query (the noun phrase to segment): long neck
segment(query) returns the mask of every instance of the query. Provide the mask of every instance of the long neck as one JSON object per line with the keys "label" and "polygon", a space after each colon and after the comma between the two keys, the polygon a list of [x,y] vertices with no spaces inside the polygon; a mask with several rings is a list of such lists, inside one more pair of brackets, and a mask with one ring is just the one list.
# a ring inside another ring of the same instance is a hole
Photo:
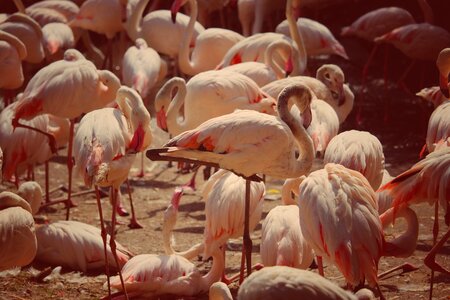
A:
{"label": "long neck", "polygon": [[20,12],[25,14],[26,13],[25,11],[25,7],[22,1],[23,0],[13,0],[14,4],[15,2],[16,7],[18,10]]}
{"label": "long neck", "polygon": [[[290,86],[290,89],[285,88],[278,98],[278,112],[281,119],[288,125],[292,132],[299,148],[299,155],[294,165],[291,165],[291,169],[289,173],[286,177],[297,177],[308,174],[311,169],[314,156],[313,143],[305,128],[299,124],[291,114],[289,110],[288,103],[292,96],[296,96],[301,100],[297,102],[297,106],[300,108],[299,104],[304,101],[311,101],[311,98],[308,99],[302,95],[292,93],[303,93],[310,92],[307,87],[298,85],[299,86]],[[306,110],[300,110],[302,114],[308,110],[311,114],[309,104]]]}
{"label": "long neck", "polygon": [[142,16],[147,5],[149,1],[150,0],[140,0],[136,6],[130,17],[125,24],[125,28],[129,36],[132,40],[135,40],[140,37],[141,31],[141,26]]}
{"label": "long neck", "polygon": [[298,61],[299,73],[302,74],[305,72],[307,65],[307,56],[306,49],[303,42],[303,39],[297,25],[292,9],[292,0],[288,0],[286,6],[286,18],[288,22],[290,34],[292,39],[294,40],[298,48],[298,55],[299,53]]}
{"label": "long neck", "polygon": [[162,228],[163,240],[163,245],[165,253],[169,255],[178,255],[190,260],[194,258],[202,252],[204,247],[202,243],[198,243],[187,250],[182,252],[176,252],[172,245],[172,240],[173,228],[176,226],[177,212],[176,210],[171,204],[167,209],[165,214]]}
{"label": "long neck", "polygon": [[212,266],[208,273],[204,275],[201,279],[200,286],[199,285],[200,290],[205,292],[208,291],[211,285],[216,282],[219,281],[223,273],[225,266],[225,262],[224,255],[222,249],[218,248],[217,247],[212,256],[213,260]]}
{"label": "long neck", "polygon": [[198,6],[196,0],[189,0],[190,10],[190,19],[182,41],[180,46],[179,57],[178,61],[180,69],[183,73],[191,75],[195,75],[197,73],[195,69],[194,63],[190,59],[190,52],[189,45],[194,33],[194,27],[197,19],[198,13]]}
{"label": "long neck", "polygon": [[399,217],[405,219],[407,224],[407,228],[405,232],[401,235],[391,241],[386,241],[384,247],[383,255],[386,256],[405,257],[409,257],[413,253],[416,248],[417,241],[418,235],[418,230],[419,226],[417,216],[413,210],[407,207],[395,211],[395,217],[394,214],[394,208],[390,208],[380,216],[380,218],[383,228],[386,228],[388,225],[393,224],[395,218]]}
{"label": "long neck", "polygon": [[167,109],[167,124],[169,132],[173,134],[177,134],[183,131],[185,131],[186,117],[187,116],[183,115],[184,119],[180,122],[179,116],[181,108],[184,103],[186,95],[186,85],[184,81],[182,82],[177,81],[177,85],[178,89],[177,93],[173,99],[170,103]]}
{"label": "long neck", "polygon": [[432,24],[434,23],[434,15],[432,9],[428,3],[427,0],[418,0],[419,5],[422,11],[424,18],[424,22],[426,22]]}
{"label": "long neck", "polygon": [[296,195],[300,194],[299,193],[299,187],[300,183],[306,178],[303,176],[295,178],[290,178],[286,179],[282,187],[281,194],[281,198],[283,205],[296,205],[296,201],[295,200],[292,196],[292,192]]}
{"label": "long neck", "polygon": [[265,52],[265,64],[269,66],[275,72],[277,79],[281,79],[285,77],[286,74],[282,71],[284,71],[277,63],[276,65],[274,54],[276,49],[280,46],[280,42],[274,42],[276,43],[271,43],[268,47]]}
{"label": "long neck", "polygon": [[354,95],[348,86],[349,85],[344,84],[343,88],[344,90],[344,101],[342,105],[338,107],[339,113],[338,111],[338,116],[340,124],[343,123],[352,110],[354,105]]}

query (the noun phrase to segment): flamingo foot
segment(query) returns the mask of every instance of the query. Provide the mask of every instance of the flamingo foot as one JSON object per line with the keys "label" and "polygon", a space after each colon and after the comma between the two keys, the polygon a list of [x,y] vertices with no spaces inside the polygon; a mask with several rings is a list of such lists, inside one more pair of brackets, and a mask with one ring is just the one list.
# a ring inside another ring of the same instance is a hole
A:
{"label": "flamingo foot", "polygon": [[116,208],[116,212],[120,215],[118,216],[128,216],[130,215],[128,211],[120,204],[118,204]]}
{"label": "flamingo foot", "polygon": [[71,200],[67,199],[65,203],[66,205],[66,209],[67,207],[70,208],[77,207],[78,205]]}
{"label": "flamingo foot", "polygon": [[129,223],[128,226],[130,229],[140,229],[145,227],[139,223],[135,218],[132,218]]}
{"label": "flamingo foot", "polygon": [[[230,277],[229,277],[224,274],[222,276],[221,281],[228,285],[232,284],[234,282],[239,279],[241,274],[239,273],[238,273],[234,275]],[[257,271],[262,269],[263,267],[264,269],[264,265],[260,263],[256,263],[258,264],[253,265],[251,269],[253,270],[251,271]]]}
{"label": "flamingo foot", "polygon": [[402,274],[414,271],[419,269],[420,268],[409,263],[405,263],[401,265],[393,268],[382,273],[378,275],[378,279],[381,279],[394,272],[398,270],[402,270],[400,274]]}

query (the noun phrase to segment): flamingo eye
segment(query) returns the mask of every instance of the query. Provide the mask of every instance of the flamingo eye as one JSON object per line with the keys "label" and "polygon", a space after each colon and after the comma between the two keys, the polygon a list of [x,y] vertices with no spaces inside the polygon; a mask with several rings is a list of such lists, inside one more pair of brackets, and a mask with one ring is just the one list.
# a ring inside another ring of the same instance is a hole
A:
{"label": "flamingo eye", "polygon": [[330,79],[331,77],[329,73],[325,73],[325,77],[326,79]]}

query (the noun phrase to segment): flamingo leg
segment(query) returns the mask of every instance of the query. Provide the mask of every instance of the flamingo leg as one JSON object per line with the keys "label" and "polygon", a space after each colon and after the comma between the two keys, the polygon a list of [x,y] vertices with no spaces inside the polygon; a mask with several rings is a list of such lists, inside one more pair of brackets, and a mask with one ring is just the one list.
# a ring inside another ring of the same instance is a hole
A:
{"label": "flamingo leg", "polygon": [[384,65],[383,70],[384,86],[385,90],[387,89],[388,75],[388,61],[389,47],[386,46],[385,48],[384,57]]}
{"label": "flamingo leg", "polygon": [[74,128],[75,120],[71,118],[70,123],[69,135],[68,150],[67,158],[68,178],[68,189],[67,193],[66,212],[66,220],[68,220],[70,215],[70,208],[75,206],[71,199],[72,187],[72,174],[73,166],[74,164],[72,155],[73,149]]}
{"label": "flamingo leg", "polygon": [[104,247],[105,263],[105,272],[107,276],[107,282],[109,299],[111,299],[111,291],[110,280],[109,265],[107,257],[108,257],[107,252],[107,236],[103,218],[103,214],[101,204],[100,197],[100,193],[97,185],[95,185],[96,198],[97,202],[98,209],[100,221],[101,230],[101,234],[103,242]]}
{"label": "flamingo leg", "polygon": [[[119,260],[117,254],[117,249],[115,241],[115,236],[116,214],[116,209],[112,209],[111,227],[110,240],[109,242],[111,251],[115,260],[118,270],[120,280],[121,282],[123,292],[124,290],[125,298],[128,300],[128,297],[123,279],[122,273],[120,267]],[[118,189],[116,188],[111,187],[111,193],[113,201],[113,207],[116,207],[117,198],[118,194]]]}
{"label": "flamingo leg", "polygon": [[57,152],[57,146],[55,138],[52,134],[45,132],[37,128],[24,124],[20,123],[18,119],[14,119],[13,118],[12,123],[14,129],[19,127],[35,131],[40,133],[48,137],[49,141],[49,145],[51,150],[53,154],[56,154]]}
{"label": "flamingo leg", "polygon": [[386,271],[378,275],[378,279],[381,279],[394,272],[401,269],[403,271],[399,274],[402,274],[414,271],[419,269],[420,268],[409,263],[404,263],[404,264],[397,266]]}
{"label": "flamingo leg", "polygon": [[426,266],[427,266],[431,269],[445,274],[450,277],[450,271],[449,271],[445,269],[441,266],[436,263],[435,258],[435,257],[437,253],[442,247],[446,241],[450,238],[450,228],[445,235],[440,239],[438,243],[436,243],[427,255],[424,260]]}
{"label": "flamingo leg", "polygon": [[[438,216],[439,210],[438,212],[439,206],[439,201],[435,201],[435,218],[433,228],[433,250],[436,246],[437,238],[439,230],[439,221]],[[430,267],[431,270],[430,283],[429,299],[431,300],[432,298],[433,289],[434,281],[434,272],[436,268],[436,267],[440,267],[434,260],[436,253],[433,254],[435,255],[431,258],[433,259],[427,257],[430,255],[431,251],[430,252],[425,259],[429,258],[428,259],[428,263],[429,263],[434,267]]]}
{"label": "flamingo leg", "polygon": [[371,63],[378,48],[378,44],[375,44],[372,49],[370,54],[369,55],[368,59],[363,68],[362,75],[362,85],[364,88],[367,78],[368,70]]}
{"label": "flamingo leg", "polygon": [[143,228],[143,226],[137,221],[134,208],[131,192],[129,180],[128,179],[126,180],[128,192],[130,201],[131,213],[132,216],[129,224],[128,227],[132,229],[136,229]]}
{"label": "flamingo leg", "polygon": [[252,241],[250,237],[249,230],[249,221],[250,199],[250,187],[251,181],[247,179],[246,180],[246,185],[245,206],[244,232],[243,240],[245,251],[246,256],[247,278],[251,273],[251,265],[252,245]]}
{"label": "flamingo leg", "polygon": [[184,189],[184,187],[189,188],[194,191],[196,190],[196,186],[195,181],[198,171],[200,167],[200,165],[198,165],[194,167],[194,172],[191,178],[187,183],[182,186]]}
{"label": "flamingo leg", "polygon": [[324,277],[326,276],[324,276],[323,261],[321,256],[317,256],[317,262],[319,274]]}
{"label": "flamingo leg", "polygon": [[50,201],[49,181],[49,163],[47,160],[45,163],[45,203],[49,203]]}
{"label": "flamingo leg", "polygon": [[413,60],[400,77],[398,81],[397,82],[397,86],[401,88],[407,93],[413,95],[409,89],[407,87],[404,81],[406,77],[409,73],[415,64],[416,62],[416,60]]}

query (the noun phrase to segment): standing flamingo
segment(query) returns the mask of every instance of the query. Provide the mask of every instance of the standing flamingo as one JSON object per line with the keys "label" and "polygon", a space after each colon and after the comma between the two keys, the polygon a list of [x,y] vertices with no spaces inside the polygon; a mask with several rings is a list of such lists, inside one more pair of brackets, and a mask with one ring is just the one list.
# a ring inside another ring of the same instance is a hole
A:
{"label": "standing flamingo", "polygon": [[340,164],[350,169],[360,172],[369,182],[372,188],[376,191],[380,186],[383,179],[385,163],[383,148],[377,137],[365,131],[352,130],[343,132],[331,139],[325,152],[324,163],[333,163]]}
{"label": "standing flamingo", "polygon": [[13,97],[10,91],[21,87],[24,81],[24,78],[22,66],[22,61],[28,55],[24,44],[17,38],[13,35],[1,30],[0,31],[0,53],[1,57],[0,64],[0,89],[4,89],[3,101],[5,106],[9,105]]}
{"label": "standing flamingo", "polygon": [[[112,229],[110,241],[110,246],[118,266],[119,264],[115,243],[115,231],[117,199],[118,190],[127,177],[132,164],[135,158],[135,154],[144,150],[151,144],[150,115],[137,92],[130,88],[123,86],[118,90],[116,99],[119,109],[113,108],[105,108],[92,111],[86,114],[80,122],[74,141],[74,156],[79,174],[83,176],[85,184],[98,186],[111,187],[111,196],[113,205],[112,222]],[[99,194],[97,191],[97,201],[102,229],[102,235],[106,256],[106,232],[104,226]],[[136,220],[132,203],[131,206],[133,216],[129,227],[137,228],[141,227]],[[106,272],[109,277],[107,263]]]}
{"label": "standing flamingo", "polygon": [[[82,113],[86,113],[90,111],[104,106],[113,101],[117,90],[120,86],[120,81],[114,74],[109,71],[103,70],[97,70],[94,64],[84,58],[83,55],[73,48],[65,52],[65,59],[57,61],[48,65],[37,72],[28,83],[21,98],[18,102],[14,109],[14,116],[12,120],[12,124],[14,128],[21,127],[32,129],[40,132],[49,137],[49,142],[52,152],[56,152],[56,145],[54,137],[46,133],[41,130],[37,130],[19,123],[20,118],[28,120],[40,114],[48,113],[71,120],[68,150],[68,158],[67,163],[69,172],[67,207],[73,205],[71,201],[72,169],[73,165],[72,158],[72,147],[75,118],[79,117]],[[69,214],[68,208],[66,217],[68,218]]]}
{"label": "standing flamingo", "polygon": [[[75,221],[58,221],[50,224],[40,225],[36,227],[36,235],[38,247],[36,255],[36,260],[53,266],[62,266],[74,270],[78,270],[84,272],[104,268],[105,262],[103,243],[100,229],[88,224]],[[116,269],[120,269],[132,256],[128,249],[118,243],[116,251],[120,266],[117,266],[110,247],[108,247],[107,254],[108,264]]]}
{"label": "standing flamingo", "polygon": [[[338,41],[327,27],[320,23],[314,20],[306,18],[298,18],[297,23],[298,30],[299,30],[304,41],[305,49],[308,56],[327,55],[337,55],[345,59],[349,58],[342,44]],[[283,20],[276,28],[275,32],[283,34],[290,37],[289,29],[287,20]]]}
{"label": "standing flamingo", "polygon": [[291,196],[291,191],[298,195],[298,188],[300,183],[304,177],[286,179],[283,185],[281,194],[282,196],[282,204],[271,209],[262,223],[261,242],[260,248],[261,262],[265,267],[277,265],[287,266],[296,268],[305,269],[311,265],[314,255],[311,248],[304,238],[301,232],[298,207],[295,201]]}
{"label": "standing flamingo", "polygon": [[0,249],[0,271],[6,270],[15,267],[25,266],[32,262],[36,254],[37,246],[35,232],[35,226],[30,205],[23,198],[12,192],[5,191],[0,193],[0,239],[2,242]]}
{"label": "standing flamingo", "polygon": [[[304,128],[295,121],[294,117],[289,112],[288,104],[292,101],[298,106],[303,118],[305,127],[309,125],[311,118],[310,106],[312,98],[310,90],[304,85],[288,86],[280,93],[278,101],[278,111],[279,117],[269,115],[250,110],[237,110],[229,114],[210,119],[200,125],[195,129],[187,131],[175,137],[165,144],[164,148],[147,151],[147,157],[154,160],[159,159],[178,159],[182,161],[196,161],[213,164],[222,168],[230,170],[240,175],[248,178],[254,174],[261,173],[271,176],[284,178],[289,177],[297,177],[307,173],[311,168],[314,155],[312,142]],[[250,274],[251,260],[251,241],[249,234],[250,179],[246,181],[246,189],[244,242],[247,264],[247,274]],[[295,144],[300,148],[299,155],[296,150]],[[265,153],[264,157],[257,154]]]}
{"label": "standing flamingo", "polygon": [[196,22],[198,11],[197,4],[197,0],[174,0],[171,11],[174,19],[182,6],[189,2],[190,12],[190,19],[180,45],[178,60],[179,69],[183,73],[192,76],[201,72],[214,69],[220,62],[229,49],[238,42],[244,39],[243,36],[231,30],[220,28],[209,28],[200,32],[196,38],[194,48],[190,48],[194,33],[194,27]]}
{"label": "standing flamingo", "polygon": [[450,236],[450,228],[437,243],[439,228],[439,205],[444,209],[445,213],[444,221],[448,227],[450,224],[450,189],[449,185],[450,181],[450,147],[442,147],[429,154],[426,158],[420,161],[385,185],[379,189],[380,192],[386,191],[393,198],[392,207],[381,216],[383,219],[385,214],[393,213],[394,217],[406,207],[416,203],[427,202],[430,204],[435,204],[435,214],[433,230],[433,247],[425,258],[425,264],[432,270],[430,284],[430,300],[432,297],[434,271],[440,272],[449,276],[450,272],[436,263],[435,256]]}

